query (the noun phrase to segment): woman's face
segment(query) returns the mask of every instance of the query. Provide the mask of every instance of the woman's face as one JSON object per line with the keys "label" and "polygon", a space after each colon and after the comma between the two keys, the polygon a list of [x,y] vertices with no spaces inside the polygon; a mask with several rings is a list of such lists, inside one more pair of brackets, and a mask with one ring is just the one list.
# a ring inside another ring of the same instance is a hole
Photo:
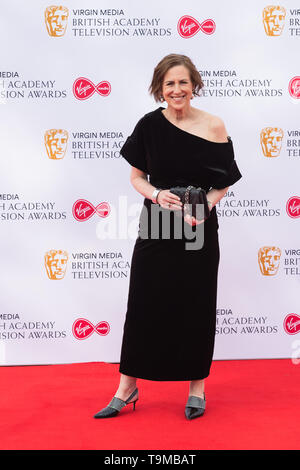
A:
{"label": "woman's face", "polygon": [[173,108],[175,110],[180,110],[190,105],[190,101],[193,95],[193,85],[191,80],[189,71],[186,67],[182,65],[178,65],[171,68],[167,71],[164,77],[162,87],[162,94],[164,99],[167,103],[169,107]]}

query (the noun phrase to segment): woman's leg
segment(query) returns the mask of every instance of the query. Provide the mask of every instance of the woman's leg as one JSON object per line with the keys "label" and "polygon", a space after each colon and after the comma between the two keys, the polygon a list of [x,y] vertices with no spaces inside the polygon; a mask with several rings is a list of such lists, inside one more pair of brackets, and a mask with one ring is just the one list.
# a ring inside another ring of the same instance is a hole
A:
{"label": "woman's leg", "polygon": [[192,396],[197,396],[201,398],[204,398],[204,379],[200,380],[193,380],[190,382],[189,395],[189,396],[194,395]]}
{"label": "woman's leg", "polygon": [[137,379],[135,377],[127,376],[123,374],[120,374],[120,381],[118,389],[115,395],[117,397],[125,401],[132,393],[135,390],[136,386],[136,381]]}

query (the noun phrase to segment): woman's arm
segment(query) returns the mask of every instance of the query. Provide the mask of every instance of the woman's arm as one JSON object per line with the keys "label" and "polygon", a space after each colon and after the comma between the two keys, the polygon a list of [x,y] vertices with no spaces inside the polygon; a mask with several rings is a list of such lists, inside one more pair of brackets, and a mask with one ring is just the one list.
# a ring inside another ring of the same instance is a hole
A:
{"label": "woman's arm", "polygon": [[130,178],[131,183],[136,190],[142,195],[146,198],[151,199],[151,197],[153,193],[156,188],[148,182],[146,173],[132,166]]}
{"label": "woman's arm", "polygon": [[219,189],[211,189],[207,194],[207,198],[208,202],[210,202],[209,206],[210,210],[223,198],[227,191],[229,187],[225,187],[227,188]]}
{"label": "woman's arm", "polygon": [[[152,200],[153,193],[156,188],[147,181],[147,174],[140,170],[132,166],[130,180],[134,188],[141,194],[146,198]],[[161,190],[158,195],[157,202],[164,208],[175,210],[181,210],[182,203],[180,202],[180,198],[176,195],[172,193],[168,190]],[[171,204],[171,206],[168,205]]]}

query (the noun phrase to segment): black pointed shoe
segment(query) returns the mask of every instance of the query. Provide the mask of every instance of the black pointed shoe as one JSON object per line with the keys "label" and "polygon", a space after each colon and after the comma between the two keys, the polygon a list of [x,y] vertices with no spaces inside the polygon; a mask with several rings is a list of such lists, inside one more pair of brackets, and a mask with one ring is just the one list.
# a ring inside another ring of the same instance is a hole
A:
{"label": "black pointed shoe", "polygon": [[190,420],[203,415],[205,411],[206,401],[205,395],[204,393],[204,398],[202,398],[195,396],[189,396],[186,406],[185,410],[185,414],[186,418]]}
{"label": "black pointed shoe", "polygon": [[106,407],[101,410],[95,415],[94,414],[94,418],[106,418],[113,417],[117,415],[118,415],[122,408],[130,403],[133,403],[133,410],[135,410],[136,401],[138,400],[138,389],[137,387],[131,395],[130,395],[126,401],[124,401],[117,397],[113,397],[110,403]]}

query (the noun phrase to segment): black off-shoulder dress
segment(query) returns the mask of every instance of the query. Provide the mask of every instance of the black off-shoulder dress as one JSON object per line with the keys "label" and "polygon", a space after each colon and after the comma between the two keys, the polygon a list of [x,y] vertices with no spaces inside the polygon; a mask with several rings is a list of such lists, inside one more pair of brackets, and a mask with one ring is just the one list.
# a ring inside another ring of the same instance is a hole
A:
{"label": "black off-shoulder dress", "polygon": [[[204,244],[200,250],[186,249],[186,238],[183,231],[182,239],[175,238],[171,227],[171,237],[167,240],[161,232],[159,238],[151,238],[151,230],[148,239],[140,236],[145,220],[142,215],[147,210],[149,227],[151,224],[151,200],[145,198],[140,219],[139,231],[132,255],[127,309],[124,327],[119,371],[126,375],[144,379],[163,381],[178,381],[204,379],[209,375],[214,349],[216,318],[217,281],[219,261],[218,221],[215,206],[211,211],[210,216],[204,223],[193,227],[194,231],[204,229]],[[160,107],[144,116],[137,124],[132,134],[127,139],[121,150],[122,156],[133,166],[148,174],[150,183],[155,187],[166,189],[176,186],[199,186],[208,191],[212,188],[221,189],[232,185],[242,177],[235,160],[232,141],[229,136],[227,142],[221,143],[212,142],[182,130],[168,121],[162,112],[164,108]],[[170,216],[170,225],[174,224],[174,219]],[[175,211],[169,211],[171,216],[175,217]],[[186,222],[181,219],[184,227]]]}

